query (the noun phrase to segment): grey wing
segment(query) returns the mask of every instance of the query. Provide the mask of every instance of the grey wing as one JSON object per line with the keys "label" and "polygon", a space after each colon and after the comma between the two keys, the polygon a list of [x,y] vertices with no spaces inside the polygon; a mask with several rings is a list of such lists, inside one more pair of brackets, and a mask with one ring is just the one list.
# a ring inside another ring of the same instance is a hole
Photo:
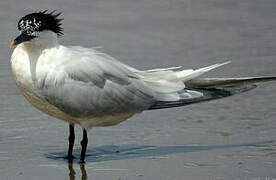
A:
{"label": "grey wing", "polygon": [[130,75],[132,73],[125,67],[123,67],[115,61],[107,61],[104,59],[96,59],[92,60],[88,57],[83,57],[83,58],[65,63],[47,73],[39,82],[40,95],[41,93],[46,100],[68,114],[75,117],[96,117],[115,114],[125,112],[140,112],[150,107],[154,102],[151,90],[143,84],[143,82],[134,76]]}

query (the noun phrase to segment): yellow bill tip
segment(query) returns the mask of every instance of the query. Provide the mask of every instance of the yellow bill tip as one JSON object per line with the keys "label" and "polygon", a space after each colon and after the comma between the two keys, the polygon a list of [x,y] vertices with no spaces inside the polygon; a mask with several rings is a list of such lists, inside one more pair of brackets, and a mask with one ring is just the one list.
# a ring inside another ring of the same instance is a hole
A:
{"label": "yellow bill tip", "polygon": [[9,45],[10,48],[12,48],[16,45],[14,41],[12,40]]}

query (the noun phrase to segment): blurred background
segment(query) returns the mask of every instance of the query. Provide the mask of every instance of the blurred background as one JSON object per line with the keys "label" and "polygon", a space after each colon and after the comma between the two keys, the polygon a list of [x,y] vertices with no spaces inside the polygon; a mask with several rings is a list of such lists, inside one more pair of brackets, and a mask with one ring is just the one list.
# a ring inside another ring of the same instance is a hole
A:
{"label": "blurred background", "polygon": [[[208,73],[207,77],[231,77],[276,75],[276,2],[272,0],[226,0],[141,0],[137,1],[121,0],[82,0],[78,1],[66,0],[24,0],[20,1],[11,0],[0,2],[0,113],[0,171],[1,179],[31,180],[66,179],[84,179],[111,180],[148,179],[152,180],[213,179],[239,179],[248,180],[255,179],[276,178],[276,119],[276,82],[264,83],[254,90],[240,95],[216,101],[179,108],[144,112],[117,126],[92,129],[89,133],[89,142],[87,162],[85,166],[79,166],[77,162],[72,166],[60,157],[65,156],[67,149],[67,124],[41,113],[32,107],[20,94],[15,85],[10,69],[10,56],[13,50],[8,47],[9,41],[18,36],[17,23],[22,16],[32,12],[48,9],[62,12],[64,35],[59,42],[65,45],[79,45],[89,47],[98,47],[102,51],[125,63],[140,69],[146,69],[159,67],[182,66],[186,68],[197,68],[228,60],[233,63]],[[78,128],[75,153],[78,157],[82,130]]]}

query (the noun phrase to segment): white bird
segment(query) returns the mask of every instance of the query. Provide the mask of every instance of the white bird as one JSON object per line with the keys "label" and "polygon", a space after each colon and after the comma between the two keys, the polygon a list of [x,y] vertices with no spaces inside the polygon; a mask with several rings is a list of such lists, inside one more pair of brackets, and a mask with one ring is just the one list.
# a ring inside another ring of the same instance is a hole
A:
{"label": "white bird", "polygon": [[74,125],[77,124],[83,128],[83,138],[81,142],[82,148],[80,162],[84,162],[88,140],[87,135],[87,129],[99,126],[112,126],[124,121],[132,116],[145,110],[167,108],[181,106],[226,97],[252,89],[256,85],[248,85],[256,82],[276,80],[276,77],[219,78],[198,79],[199,76],[213,69],[229,63],[216,64],[211,66],[198,69],[184,69],[177,67],[142,71],[126,65],[103,53],[91,48],[86,48],[78,46],[64,46],[59,44],[58,39],[63,34],[61,24],[61,19],[58,19],[59,13],[43,11],[29,14],[20,19],[18,23],[18,28],[21,33],[15,40],[11,41],[10,46],[15,48],[11,58],[11,63],[13,75],[17,85],[26,99],[35,107],[41,111],[56,118],[63,120],[69,123],[69,145],[67,158],[70,160],[74,159],[72,153],[75,139],[74,130]]}

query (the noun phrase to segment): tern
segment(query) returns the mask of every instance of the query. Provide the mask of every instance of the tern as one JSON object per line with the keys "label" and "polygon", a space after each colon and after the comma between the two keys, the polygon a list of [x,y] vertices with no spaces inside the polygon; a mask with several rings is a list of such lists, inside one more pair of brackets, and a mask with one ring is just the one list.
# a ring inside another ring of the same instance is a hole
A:
{"label": "tern", "polygon": [[160,68],[148,70],[139,70],[120,62],[108,55],[92,48],[87,48],[79,46],[66,46],[59,44],[58,38],[64,34],[60,17],[61,13],[45,11],[41,11],[31,13],[21,18],[18,23],[19,36],[10,42],[10,48],[15,47],[11,57],[11,65],[13,76],[18,87],[25,98],[37,109],[51,116],[69,123],[69,145],[67,159],[73,161],[73,149],[75,138],[74,129],[74,125],[80,125],[83,130],[83,138],[81,141],[81,148],[80,162],[85,162],[85,155],[88,143],[87,132],[91,127],[108,126],[116,125],[126,120],[136,114],[146,110],[150,110],[183,106],[200,102],[223,98],[250,90],[256,87],[255,83],[276,80],[276,76],[264,77],[222,78],[199,78],[199,76],[209,71],[229,63],[229,62],[215,64],[210,66],[197,69],[183,69],[182,67]]}

